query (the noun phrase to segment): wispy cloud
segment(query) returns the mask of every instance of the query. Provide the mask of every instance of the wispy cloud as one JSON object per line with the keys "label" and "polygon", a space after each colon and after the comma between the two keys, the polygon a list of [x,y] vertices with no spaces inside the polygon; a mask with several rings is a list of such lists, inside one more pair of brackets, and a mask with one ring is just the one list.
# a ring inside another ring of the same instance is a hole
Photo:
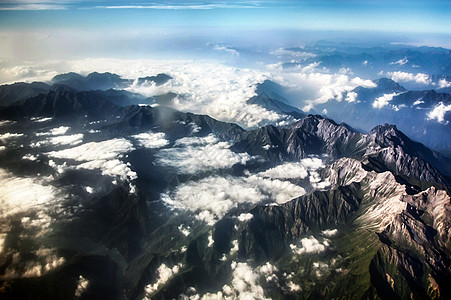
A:
{"label": "wispy cloud", "polygon": [[64,10],[68,8],[67,6],[63,4],[53,3],[20,3],[15,2],[17,3],[0,3],[0,10],[7,11],[16,11],[21,10],[19,11],[44,10]]}
{"label": "wispy cloud", "polygon": [[259,2],[241,2],[237,3],[207,3],[191,4],[175,3],[167,5],[168,4],[162,4],[140,5],[116,5],[96,6],[96,8],[105,9],[146,9],[169,10],[201,10],[224,9],[232,9],[236,8],[245,9],[264,8],[262,7]]}

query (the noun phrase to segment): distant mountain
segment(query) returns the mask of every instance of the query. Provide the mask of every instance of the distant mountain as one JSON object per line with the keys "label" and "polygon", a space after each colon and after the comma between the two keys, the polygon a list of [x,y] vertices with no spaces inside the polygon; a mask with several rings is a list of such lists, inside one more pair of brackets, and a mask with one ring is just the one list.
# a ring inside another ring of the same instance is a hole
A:
{"label": "distant mountain", "polygon": [[[54,85],[64,85],[78,91],[100,90],[119,89],[123,89],[129,86],[133,81],[129,79],[122,79],[119,75],[106,72],[107,73],[100,73],[94,72],[89,74],[85,77],[76,73],[70,72],[72,73],[61,74],[54,77],[51,81]],[[146,82],[153,82],[157,85],[161,85],[173,78],[163,73],[161,73],[154,76],[149,76],[136,79],[138,84],[142,84]]]}
{"label": "distant mountain", "polygon": [[78,74],[74,73],[61,74],[54,77],[51,81],[54,85],[64,85],[78,91],[98,90],[119,89],[126,87],[130,80],[123,79],[118,75],[110,73],[101,73],[93,72],[84,77]]}
{"label": "distant mountain", "polygon": [[9,85],[4,85],[0,86],[0,106],[7,106],[15,102],[22,100],[39,95],[39,94],[44,93],[50,90],[51,86],[41,82],[26,83],[20,82],[21,83],[16,83]]}
{"label": "distant mountain", "polygon": [[290,102],[283,95],[283,88],[279,85],[269,80],[266,80],[262,83],[257,85],[255,92],[257,95],[249,99],[247,103],[259,105],[269,110],[281,114],[285,114],[293,117],[297,119],[304,117],[305,113],[301,110],[288,104]]}
{"label": "distant mountain", "polygon": [[[433,47],[416,47],[405,45],[384,45],[384,47],[374,47],[370,45],[365,47],[342,43],[318,42],[314,44],[305,46],[301,49],[291,49],[294,51],[305,52],[317,55],[306,59],[301,64],[306,65],[313,63],[320,63],[321,67],[325,67],[333,72],[337,72],[342,68],[349,68],[355,75],[373,78],[377,76],[380,72],[393,72],[400,71],[412,73],[438,74],[451,76],[451,51],[448,49]],[[300,63],[294,62],[287,62],[283,67],[293,67]]]}
{"label": "distant mountain", "polygon": [[389,79],[381,79],[374,81],[378,87],[371,88],[358,87],[344,95],[344,99],[352,96],[353,102],[345,101],[332,101],[316,106],[315,109],[319,111],[327,110],[327,116],[333,119],[341,122],[345,122],[356,128],[367,131],[378,124],[385,123],[394,124],[413,139],[439,151],[448,152],[451,148],[451,129],[448,115],[444,115],[444,120],[430,119],[428,114],[441,105],[451,105],[451,95],[446,93],[438,93],[434,90],[416,91],[407,91],[401,86]]}
{"label": "distant mountain", "polygon": [[138,79],[138,84],[142,84],[146,82],[153,82],[158,86],[163,84],[167,82],[172,79],[172,77],[163,73],[161,73],[154,76],[150,76],[139,78]]}

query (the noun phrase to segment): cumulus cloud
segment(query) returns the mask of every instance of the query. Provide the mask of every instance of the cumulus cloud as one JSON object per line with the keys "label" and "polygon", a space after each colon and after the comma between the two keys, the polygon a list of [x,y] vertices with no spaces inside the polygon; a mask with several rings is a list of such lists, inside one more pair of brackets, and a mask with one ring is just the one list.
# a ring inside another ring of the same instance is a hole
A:
{"label": "cumulus cloud", "polygon": [[348,92],[346,95],[345,101],[352,103],[352,102],[356,102],[356,100],[358,96],[359,95],[355,92]]}
{"label": "cumulus cloud", "polygon": [[6,132],[8,133],[0,134],[0,141],[3,143],[7,143],[9,140],[18,138],[24,136],[24,134],[20,133],[12,133]]}
{"label": "cumulus cloud", "polygon": [[388,94],[385,94],[375,99],[375,100],[372,104],[373,108],[380,109],[388,105],[391,100],[396,96],[400,94],[397,93],[392,93]]}
{"label": "cumulus cloud", "polygon": [[55,198],[57,191],[52,185],[45,184],[37,179],[33,179],[24,177],[17,177],[8,172],[0,169],[0,184],[2,192],[0,194],[0,215],[3,217],[36,208],[43,207],[52,202]]}
{"label": "cumulus cloud", "polygon": [[145,287],[145,291],[146,295],[145,295],[144,299],[151,299],[151,297],[158,289],[160,287],[163,285],[175,275],[178,273],[183,266],[183,264],[178,264],[174,266],[171,268],[167,266],[165,265],[167,264],[162,264],[157,270],[157,279],[155,283],[146,285]]}
{"label": "cumulus cloud", "polygon": [[445,79],[440,79],[438,83],[440,88],[446,88],[451,87],[451,82],[449,82]]}
{"label": "cumulus cloud", "polygon": [[[53,128],[46,132],[42,132],[36,133],[36,136],[40,136],[55,135],[63,135],[67,133],[70,129],[70,127],[64,126],[59,126],[61,127]],[[46,119],[40,119],[35,121],[39,122],[44,122],[42,121]]]}
{"label": "cumulus cloud", "polygon": [[213,50],[218,51],[222,51],[234,56],[238,56],[240,55],[238,51],[230,47],[225,46],[221,45],[215,45],[213,49]]}
{"label": "cumulus cloud", "polygon": [[295,162],[293,163],[285,163],[283,164],[259,173],[260,176],[280,179],[301,178],[305,178],[309,175],[307,169],[302,162]]}
{"label": "cumulus cloud", "polygon": [[336,235],[338,232],[338,230],[336,229],[329,229],[322,231],[322,234],[329,237]]}
{"label": "cumulus cloud", "polygon": [[[210,225],[212,225],[230,211],[242,204],[255,204],[259,203],[272,204],[283,204],[306,193],[304,188],[283,179],[308,178],[314,188],[323,189],[331,184],[327,180],[323,182],[317,171],[325,166],[320,158],[313,157],[303,159],[299,162],[293,163],[286,163],[256,174],[246,172],[244,176],[239,177],[225,176],[221,177],[215,176],[207,177],[197,181],[189,181],[178,186],[172,191],[161,194],[161,199],[175,208],[197,212],[196,217]],[[195,145],[214,138],[210,136],[203,138],[184,138],[177,141],[176,145]],[[247,214],[241,214],[239,218],[245,220],[253,215]]]}
{"label": "cumulus cloud", "polygon": [[75,293],[76,298],[77,297],[81,297],[81,296],[87,289],[89,284],[89,280],[85,278],[81,275],[80,274],[78,281],[77,280],[77,285]]}
{"label": "cumulus cloud", "polygon": [[408,61],[407,57],[403,57],[405,58],[399,60],[395,62],[391,62],[390,65],[396,65],[394,64],[402,65],[406,64]]}
{"label": "cumulus cloud", "polygon": [[420,99],[416,100],[413,104],[413,106],[417,106],[417,105],[425,103],[422,99],[421,97]]}
{"label": "cumulus cloud", "polygon": [[220,142],[213,134],[203,138],[191,137],[183,138],[175,142],[174,147],[172,148],[161,150],[157,155],[159,164],[175,168],[179,171],[189,174],[194,174],[199,172],[217,169],[229,168],[236,164],[244,164],[252,158],[246,153],[235,153],[229,149],[231,145],[227,142]]}
{"label": "cumulus cloud", "polygon": [[254,70],[237,68],[215,63],[195,63],[187,61],[124,60],[114,59],[91,59],[78,61],[68,62],[73,71],[84,73],[94,71],[103,72],[107,71],[116,73],[126,78],[137,78],[151,74],[164,73],[170,75],[174,79],[161,86],[132,84],[127,90],[139,93],[149,97],[170,92],[180,95],[173,100],[172,106],[176,109],[182,111],[187,111],[199,114],[206,114],[218,120],[237,123],[245,127],[256,127],[271,123],[276,123],[286,117],[268,110],[258,105],[246,103],[248,99],[255,95],[255,85],[267,79],[267,74]]}
{"label": "cumulus cloud", "polygon": [[313,236],[311,236],[307,238],[304,238],[300,241],[301,245],[290,244],[290,248],[291,248],[293,252],[299,255],[306,253],[320,253],[325,251],[329,246],[329,242],[326,238],[322,243]]}
{"label": "cumulus cloud", "polygon": [[236,218],[241,222],[245,222],[251,220],[253,217],[253,215],[249,213],[242,213]]}
{"label": "cumulus cloud", "polygon": [[299,95],[303,95],[304,105],[303,110],[308,111],[318,104],[323,104],[331,100],[340,101],[346,101],[353,100],[350,98],[346,99],[345,95],[349,93],[358,86],[361,86],[369,88],[376,87],[376,84],[370,80],[365,80],[358,77],[352,77],[351,74],[331,74],[317,69],[318,65],[311,65],[311,66],[295,69],[274,71],[271,79],[280,84],[288,88]]}
{"label": "cumulus cloud", "polygon": [[432,83],[432,81],[428,75],[423,73],[418,73],[416,74],[399,71],[395,71],[397,72],[387,72],[387,76],[391,77],[391,79],[397,82],[411,82],[411,81],[415,82],[419,84],[428,85]]}
{"label": "cumulus cloud", "polygon": [[[436,120],[441,123],[444,123],[445,121],[445,114],[450,111],[451,111],[451,104],[447,105],[446,105],[442,102],[438,103],[433,109],[433,110],[428,113],[427,114],[428,119],[433,120],[435,119]],[[448,122],[449,121],[445,122],[448,123]]]}
{"label": "cumulus cloud", "polygon": [[185,226],[182,224],[183,225],[179,225],[178,228],[181,233],[186,236],[188,236],[191,232],[191,228],[189,226]]}
{"label": "cumulus cloud", "polygon": [[122,138],[115,139],[99,142],[92,142],[83,144],[79,146],[58,151],[53,151],[46,154],[53,158],[74,160],[82,163],[76,166],[76,168],[95,169],[100,169],[104,175],[115,176],[119,176],[123,180],[128,179],[132,180],[137,178],[136,173],[131,170],[129,165],[126,164],[119,159],[126,153],[134,150],[133,146],[129,141]]}
{"label": "cumulus cloud", "polygon": [[82,134],[73,134],[75,135],[62,136],[58,136],[49,138],[46,142],[51,144],[54,145],[76,145],[82,143],[84,135]]}
{"label": "cumulus cloud", "polygon": [[206,222],[207,224],[212,225],[219,219],[232,209],[237,207],[241,204],[253,204],[263,202],[284,203],[294,198],[305,194],[305,190],[301,187],[293,184],[288,181],[283,181],[276,179],[265,178],[255,175],[240,177],[225,176],[223,177],[213,176],[202,179],[198,181],[192,181],[179,185],[173,192],[162,194],[162,200],[176,208],[189,210],[197,213],[197,218]]}
{"label": "cumulus cloud", "polygon": [[146,148],[160,148],[166,146],[169,142],[170,141],[166,140],[166,135],[163,133],[144,132],[136,135],[131,136],[134,138],[138,141],[139,145]]}
{"label": "cumulus cloud", "polygon": [[[266,298],[263,288],[259,285],[258,281],[260,276],[259,276],[258,272],[253,270],[247,263],[235,262],[231,262],[232,274],[232,279],[230,284],[223,286],[222,290],[214,294],[210,293],[204,294],[201,299],[258,299],[265,300],[270,298]],[[197,295],[190,299],[195,299],[200,297]]]}

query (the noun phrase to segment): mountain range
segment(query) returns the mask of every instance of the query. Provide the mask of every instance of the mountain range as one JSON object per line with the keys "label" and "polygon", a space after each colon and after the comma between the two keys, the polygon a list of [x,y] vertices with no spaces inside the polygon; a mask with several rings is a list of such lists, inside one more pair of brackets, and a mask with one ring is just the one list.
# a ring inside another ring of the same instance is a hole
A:
{"label": "mountain range", "polygon": [[[339,110],[344,104],[352,126],[315,114],[306,114],[291,104],[279,87],[271,81],[262,82],[248,102],[293,118],[289,124],[248,129],[203,115],[181,112],[167,106],[178,95],[171,93],[149,98],[123,90],[131,81],[109,73],[93,73],[85,77],[70,73],[56,76],[49,85],[38,83],[0,86],[0,179],[3,191],[1,214],[0,291],[2,299],[52,298],[115,299],[211,299],[252,297],[259,299],[355,299],[446,299],[450,297],[451,162],[446,156],[425,146],[402,132],[405,124],[418,116],[412,101],[424,101],[417,106],[426,110],[439,102],[447,103],[450,95],[429,91],[408,91],[389,79],[375,80],[375,89],[355,88],[355,102],[326,104],[327,116],[341,122]],[[373,100],[388,93],[397,93],[389,103],[400,109],[386,108],[374,116]],[[171,80],[170,76],[161,74],[138,79],[136,83],[161,85]],[[404,124],[396,117],[396,125],[378,124],[404,110]],[[365,119],[370,121],[366,134],[354,129],[363,127]]]}

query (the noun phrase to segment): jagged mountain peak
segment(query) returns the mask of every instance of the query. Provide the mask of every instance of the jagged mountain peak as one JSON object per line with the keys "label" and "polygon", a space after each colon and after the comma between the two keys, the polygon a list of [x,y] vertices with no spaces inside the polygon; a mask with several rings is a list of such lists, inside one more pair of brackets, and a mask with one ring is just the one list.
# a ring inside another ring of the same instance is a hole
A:
{"label": "jagged mountain peak", "polygon": [[405,88],[393,80],[388,78],[382,77],[384,78],[380,78],[373,81],[377,86],[377,88],[385,90],[389,90],[401,92],[401,91],[405,91]]}

